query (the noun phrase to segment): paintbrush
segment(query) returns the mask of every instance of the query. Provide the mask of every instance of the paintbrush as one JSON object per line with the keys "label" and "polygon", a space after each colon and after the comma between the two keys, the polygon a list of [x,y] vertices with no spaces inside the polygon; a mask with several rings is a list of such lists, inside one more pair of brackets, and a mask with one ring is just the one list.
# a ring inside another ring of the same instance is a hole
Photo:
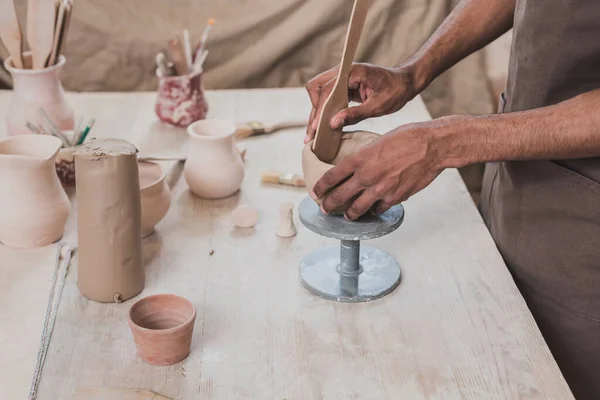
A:
{"label": "paintbrush", "polygon": [[194,56],[194,67],[198,66],[197,62],[200,56],[206,48],[206,44],[210,30],[213,24],[216,22],[214,18],[210,18],[205,29],[201,38],[200,45],[197,50]]}
{"label": "paintbrush", "polygon": [[277,171],[269,170],[271,171],[266,171],[261,174],[261,182],[263,183],[278,184],[290,186],[301,187],[305,187],[305,182],[303,177],[292,173],[284,173]]}
{"label": "paintbrush", "polygon": [[94,125],[95,123],[95,119],[91,119],[89,124],[87,125],[78,141],[76,145],[80,145],[83,144],[87,136]]}
{"label": "paintbrush", "polygon": [[287,122],[275,124],[268,126],[266,126],[262,123],[258,121],[251,121],[244,124],[238,125],[234,134],[235,139],[239,140],[247,138],[251,136],[266,134],[269,134],[280,130],[301,128],[306,126],[306,122]]}
{"label": "paintbrush", "polygon": [[190,37],[188,29],[184,29],[181,39],[183,46],[184,55],[188,70],[190,70],[191,72],[192,66],[192,50]]}
{"label": "paintbrush", "polygon": [[43,109],[44,108],[39,108],[38,110],[41,115],[45,120],[47,122],[48,128],[51,134],[61,139],[62,142],[64,147],[69,147],[70,144],[68,139],[60,130],[50,119]]}

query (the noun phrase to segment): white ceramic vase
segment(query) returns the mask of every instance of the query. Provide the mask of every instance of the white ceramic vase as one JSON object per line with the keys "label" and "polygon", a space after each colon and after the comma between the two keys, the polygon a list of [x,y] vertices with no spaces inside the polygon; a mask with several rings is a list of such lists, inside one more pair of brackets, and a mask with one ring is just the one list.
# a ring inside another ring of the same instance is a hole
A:
{"label": "white ceramic vase", "polygon": [[28,248],[43,246],[54,242],[62,237],[66,221],[70,211],[70,203],[55,171],[55,158],[62,144],[61,140],[52,136],[40,135],[19,135],[0,140],[0,242],[11,247]]}
{"label": "white ceramic vase", "polygon": [[[27,121],[38,124],[44,121],[39,111],[41,107],[49,118],[61,131],[74,130],[74,112],[66,100],[63,88],[60,79],[60,73],[67,60],[61,55],[57,64],[43,69],[22,69],[14,68],[10,57],[5,61],[4,66],[10,73],[13,79],[13,95],[8,108],[7,127],[9,135],[31,134],[26,125]],[[24,60],[26,64],[31,63],[31,52],[24,52]]]}
{"label": "white ceramic vase", "polygon": [[184,175],[191,192],[195,195],[203,198],[212,199],[224,198],[232,195],[240,189],[244,176],[244,165],[241,157],[234,143],[235,125],[231,122],[213,119],[205,119],[193,123],[187,128],[190,139],[189,151],[184,171]]}

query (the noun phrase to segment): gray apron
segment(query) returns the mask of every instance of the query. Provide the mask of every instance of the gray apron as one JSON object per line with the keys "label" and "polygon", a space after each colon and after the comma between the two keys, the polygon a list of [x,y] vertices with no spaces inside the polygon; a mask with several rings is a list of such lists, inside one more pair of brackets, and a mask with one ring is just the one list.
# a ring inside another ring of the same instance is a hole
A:
{"label": "gray apron", "polygon": [[[576,398],[580,400],[600,400],[600,158],[575,160],[506,162],[487,164],[481,198],[481,210],[488,227],[535,319]],[[600,87],[600,0],[517,0],[507,88],[501,99],[501,113],[532,109],[554,104]]]}

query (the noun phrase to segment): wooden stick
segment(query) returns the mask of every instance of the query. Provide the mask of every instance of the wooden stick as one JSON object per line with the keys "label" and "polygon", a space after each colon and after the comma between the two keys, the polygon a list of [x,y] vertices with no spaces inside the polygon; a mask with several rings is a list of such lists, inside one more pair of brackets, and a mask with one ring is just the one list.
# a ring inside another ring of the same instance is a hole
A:
{"label": "wooden stick", "polygon": [[27,37],[31,51],[32,57],[32,65],[33,69],[40,69],[44,68],[52,49],[54,34],[54,27],[56,12],[54,0],[28,0],[27,27]]}
{"label": "wooden stick", "polygon": [[177,75],[184,75],[189,73],[186,60],[183,44],[180,39],[180,35],[179,35],[169,40],[168,44],[168,48],[170,56],[175,68]]}
{"label": "wooden stick", "polygon": [[12,0],[0,0],[0,27],[0,36],[11,57],[13,66],[16,68],[23,69],[22,48],[22,35],[20,26],[16,14],[14,4]]}
{"label": "wooden stick", "polygon": [[335,131],[330,128],[330,120],[334,115],[348,106],[348,83],[350,70],[358,45],[371,0],[355,0],[353,9],[347,33],[342,59],[340,64],[337,78],[334,87],[322,107],[315,138],[313,144],[313,151],[320,160],[326,162],[331,161],[337,155],[341,138],[341,129]]}

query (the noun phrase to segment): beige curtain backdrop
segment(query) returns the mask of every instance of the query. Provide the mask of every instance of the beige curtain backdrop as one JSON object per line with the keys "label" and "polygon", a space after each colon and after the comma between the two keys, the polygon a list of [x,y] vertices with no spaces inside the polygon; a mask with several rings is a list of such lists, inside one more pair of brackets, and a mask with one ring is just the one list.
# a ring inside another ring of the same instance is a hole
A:
{"label": "beige curtain backdrop", "polygon": [[[206,63],[205,86],[211,89],[302,86],[314,75],[336,65],[340,58],[345,32],[354,1],[348,0],[96,0],[92,1],[76,1],[66,52],[68,61],[63,74],[64,85],[68,90],[85,91],[123,91],[154,90],[156,86],[154,55],[165,50],[167,38],[184,28],[189,28],[193,40],[199,40],[208,17],[217,19],[208,41],[210,53]],[[373,0],[357,54],[357,60],[389,66],[397,65],[418,48],[442,21],[452,8],[453,0]],[[434,117],[451,113],[486,113],[492,111],[490,91],[484,68],[483,54],[476,54],[436,81],[423,95]],[[24,26],[27,0],[15,0],[20,18]],[[4,74],[3,81],[10,86],[9,76]],[[3,47],[0,55],[7,56]]]}

